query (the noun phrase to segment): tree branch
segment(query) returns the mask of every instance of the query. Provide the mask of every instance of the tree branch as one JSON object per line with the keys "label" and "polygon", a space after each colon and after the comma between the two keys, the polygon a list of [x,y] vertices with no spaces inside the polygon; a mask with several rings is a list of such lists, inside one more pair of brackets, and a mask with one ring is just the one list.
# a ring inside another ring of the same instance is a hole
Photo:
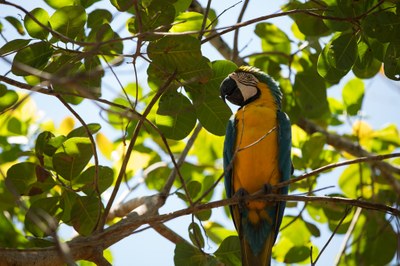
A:
{"label": "tree branch", "polygon": [[[304,118],[300,118],[296,124],[300,127],[310,135],[316,132],[322,133],[326,137],[326,141],[329,145],[333,146],[337,149],[345,151],[357,157],[367,157],[371,158],[375,156],[375,155],[367,151],[360,146],[345,138],[336,134],[327,131],[321,127],[308,120]],[[392,173],[400,174],[400,168],[399,168],[388,163],[377,160],[372,160],[372,165],[373,165],[380,169],[383,174],[382,175],[398,194],[400,195],[400,181],[396,180]]]}

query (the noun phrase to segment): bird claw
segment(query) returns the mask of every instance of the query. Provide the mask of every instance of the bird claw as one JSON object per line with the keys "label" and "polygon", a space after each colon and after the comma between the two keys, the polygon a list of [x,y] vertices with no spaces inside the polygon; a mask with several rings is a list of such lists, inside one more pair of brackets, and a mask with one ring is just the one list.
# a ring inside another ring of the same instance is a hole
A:
{"label": "bird claw", "polygon": [[271,194],[273,190],[273,188],[271,184],[264,184],[263,187],[263,192],[266,194]]}
{"label": "bird claw", "polygon": [[245,190],[246,189],[241,188],[240,189],[239,188],[237,192],[236,190],[235,197],[236,197],[240,198],[239,199],[239,204],[238,202],[239,211],[242,212],[245,208],[246,210],[246,200],[242,198],[250,194]]}

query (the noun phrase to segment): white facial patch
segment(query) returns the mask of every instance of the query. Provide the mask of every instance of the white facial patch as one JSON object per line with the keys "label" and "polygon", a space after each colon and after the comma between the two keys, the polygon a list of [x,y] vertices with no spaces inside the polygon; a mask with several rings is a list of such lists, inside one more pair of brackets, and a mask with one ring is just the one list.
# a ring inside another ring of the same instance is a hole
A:
{"label": "white facial patch", "polygon": [[232,74],[228,76],[233,79],[236,83],[243,97],[244,101],[246,101],[250,98],[256,95],[258,92],[256,85],[259,81],[252,75],[248,75],[246,80],[240,81],[243,77],[238,77],[240,76],[236,73],[232,73]]}
{"label": "white facial patch", "polygon": [[244,99],[244,101],[246,101],[250,98],[256,95],[257,93],[257,88],[253,86],[244,85],[240,83],[237,83],[238,87],[239,88]]}

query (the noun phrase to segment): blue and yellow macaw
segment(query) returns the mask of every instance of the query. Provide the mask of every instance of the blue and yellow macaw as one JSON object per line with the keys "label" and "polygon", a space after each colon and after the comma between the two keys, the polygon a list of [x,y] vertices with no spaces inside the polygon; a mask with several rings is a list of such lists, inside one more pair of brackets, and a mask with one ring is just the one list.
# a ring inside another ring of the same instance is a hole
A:
{"label": "blue and yellow macaw", "polygon": [[[281,109],[282,94],[278,86],[269,76],[258,69],[253,67],[242,66],[228,76],[221,84],[221,97],[240,107],[228,124],[224,146],[224,156],[225,186],[227,197],[231,197],[237,194],[242,195],[251,194],[263,189],[267,192],[272,186],[289,179],[293,171],[290,154],[291,150],[291,125],[288,117]],[[270,265],[272,249],[277,237],[285,206],[285,202],[269,202],[261,200],[243,200],[237,205],[231,206],[231,213],[240,240],[243,266],[263,266]],[[285,187],[275,193],[287,194],[289,189]]]}

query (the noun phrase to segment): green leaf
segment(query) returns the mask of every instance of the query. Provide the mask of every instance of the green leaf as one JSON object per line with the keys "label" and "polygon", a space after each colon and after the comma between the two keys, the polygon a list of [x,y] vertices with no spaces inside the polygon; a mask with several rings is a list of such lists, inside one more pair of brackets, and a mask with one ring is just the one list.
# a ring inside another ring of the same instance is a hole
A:
{"label": "green leaf", "polygon": [[[255,30],[255,34],[261,38],[262,42],[262,50],[266,52],[282,53],[284,55],[290,56],[291,46],[290,41],[287,35],[274,24],[270,23],[263,22],[258,24],[257,23]],[[288,57],[277,55],[269,55],[270,58],[275,61],[281,63],[288,63]]]}
{"label": "green leaf", "polygon": [[348,114],[353,116],[358,114],[358,113],[361,108],[364,96],[364,92],[365,90],[363,81],[359,79],[356,78],[351,80],[343,87],[342,94],[342,98]]}
{"label": "green leaf", "polygon": [[[147,7],[143,5],[139,5],[140,18],[140,22],[141,28],[139,28],[139,23],[136,16],[132,17],[128,22],[128,30],[134,34],[138,33],[140,29],[143,32],[148,32],[159,31],[163,32],[168,30],[171,26],[174,20],[175,14],[175,9],[173,5],[169,1],[161,0],[152,0]],[[147,40],[154,40],[159,38],[161,36],[143,36]],[[135,13],[137,12],[135,9]]]}
{"label": "green leaf", "polygon": [[328,47],[327,54],[327,58],[329,63],[333,68],[344,71],[348,72],[354,64],[357,56],[357,36],[350,33],[344,33],[333,38],[326,46]]}
{"label": "green leaf", "polygon": [[361,25],[366,35],[372,38],[375,38],[384,43],[389,42],[396,41],[400,41],[400,31],[399,27],[400,23],[400,18],[392,12],[388,11],[384,11],[382,12],[375,12],[366,16]]}
{"label": "green leaf", "polygon": [[219,159],[221,155],[221,151],[223,150],[223,138],[212,134],[205,130],[201,130],[197,137],[197,141],[194,144],[194,148],[189,153],[196,156],[199,163],[203,165],[214,165],[215,161]]}
{"label": "green leaf", "polygon": [[3,45],[0,49],[0,56],[2,56],[11,52],[16,52],[25,47],[29,44],[31,40],[27,39],[16,39],[12,40]]}
{"label": "green leaf", "polygon": [[236,236],[228,236],[228,237],[224,239],[224,240],[214,254],[220,261],[226,265],[237,266],[243,265],[241,263],[241,255],[240,242],[238,237]]}
{"label": "green leaf", "polygon": [[6,212],[0,212],[0,232],[2,232],[0,235],[0,245],[4,248],[15,248],[20,247],[25,245],[26,239],[16,227],[13,222],[7,214],[6,216]]}
{"label": "green leaf", "polygon": [[174,253],[174,265],[177,266],[185,266],[189,265],[194,266],[201,266],[208,265],[212,266],[212,265],[216,266],[217,264],[216,260],[215,259],[204,253],[197,248],[185,242],[183,242],[176,244],[176,245]]}
{"label": "green leaf", "polygon": [[310,136],[310,138],[303,144],[302,149],[302,154],[303,160],[305,163],[306,167],[313,169],[320,167],[320,157],[326,142],[326,136],[321,133],[315,133]]}
{"label": "green leaf", "polygon": [[347,198],[357,198],[363,195],[363,197],[367,198],[371,195],[371,191],[368,196],[365,190],[361,191],[363,183],[367,182],[371,175],[371,169],[367,166],[363,164],[354,164],[347,167],[343,172],[339,178],[338,183],[339,186]]}
{"label": "green leaf", "polygon": [[[306,36],[323,36],[329,34],[330,31],[324,23],[322,23],[321,19],[318,17],[311,16],[307,14],[294,14],[289,16],[294,20],[297,25],[298,29]],[[305,9],[303,10],[317,9],[321,9],[321,5],[325,5],[322,3],[318,3],[313,1],[309,1],[302,4],[300,1],[289,1],[289,3],[283,6],[282,10],[286,11],[298,9],[297,10]],[[316,10],[314,13],[323,15],[321,11]]]}
{"label": "green leaf", "polygon": [[80,0],[44,0],[49,6],[55,9],[59,9],[66,6],[74,6],[82,4]]}
{"label": "green leaf", "polygon": [[[49,21],[52,29],[58,32],[64,36],[74,39],[78,34],[83,33],[87,17],[85,10],[82,6],[78,5],[76,6],[65,6],[58,9],[56,11],[51,17]],[[60,40],[65,41],[66,40]]]}
{"label": "green leaf", "polygon": [[303,112],[303,115],[310,118],[321,118],[326,117],[329,113],[329,108],[327,100],[326,89],[324,80],[315,73],[310,71],[306,72],[302,72],[297,74],[295,78],[295,82],[293,86],[293,90],[295,97],[295,99],[300,108]]}
{"label": "green leaf", "polygon": [[72,208],[78,196],[78,194],[72,191],[66,190],[64,190],[61,196],[60,203],[60,207],[63,211],[62,210],[62,215],[60,219],[65,223],[69,225],[72,225],[71,220],[71,214]]}
{"label": "green leaf", "polygon": [[323,21],[328,28],[334,31],[340,31],[342,32],[348,30],[352,25],[350,22],[345,19],[347,17],[339,7],[335,5],[336,6],[329,6],[329,8],[322,15],[327,16],[339,18],[343,18],[343,21],[339,20],[325,19]]}
{"label": "green leaf", "polygon": [[[81,174],[74,182],[74,186],[78,186],[78,189],[82,188],[82,190],[85,194],[89,195],[95,191],[96,191],[95,180],[95,166],[91,166],[83,172]],[[99,177],[97,185],[99,193],[103,193],[106,189],[110,187],[113,182],[114,176],[113,169],[105,166],[98,166],[98,177]]]}
{"label": "green leaf", "polygon": [[165,185],[165,183],[171,171],[172,170],[167,167],[161,166],[154,169],[147,173],[145,180],[146,186],[147,184],[148,189],[153,190],[162,191]]}
{"label": "green leaf", "polygon": [[361,42],[358,43],[358,56],[356,61],[355,64],[352,69],[354,74],[358,77],[363,79],[370,78],[376,75],[379,71],[381,67],[382,63],[374,57],[373,52],[372,50],[367,43],[361,41]]}
{"label": "green leaf", "polygon": [[162,69],[166,72],[170,74],[174,73],[176,70],[178,78],[182,79],[187,82],[195,82],[206,83],[212,74],[212,70],[209,64],[209,60],[201,55],[200,41],[192,36],[167,36],[155,42],[151,42],[148,47],[148,55],[149,57],[157,67]]}
{"label": "green leaf", "polygon": [[[29,15],[25,15],[24,21],[24,25],[29,35],[34,38],[42,39],[46,39],[49,33],[47,29],[44,28],[33,20]],[[49,15],[48,15],[47,11],[41,8],[35,8],[30,12],[31,16],[35,17],[39,22],[45,26],[48,26]]]}
{"label": "green leaf", "polygon": [[97,28],[104,24],[109,24],[112,20],[112,15],[108,10],[102,9],[95,9],[88,15],[87,26],[94,29],[95,28]]}
{"label": "green leaf", "polygon": [[[378,265],[390,265],[396,253],[398,240],[397,235],[390,222],[385,219],[383,215],[371,215],[375,213],[367,213],[365,222],[356,223],[359,225],[354,234],[355,238],[359,239],[358,248],[355,252],[356,247],[353,246],[352,250],[355,254],[357,262],[361,264]],[[375,254],[381,254],[378,256]]]}
{"label": "green leaf", "polygon": [[290,248],[285,257],[285,263],[290,263],[290,264],[294,263],[298,263],[307,259],[310,255],[310,248],[306,246],[295,246]]}
{"label": "green leaf", "polygon": [[86,128],[82,126],[77,128],[73,130],[67,135],[67,139],[75,137],[88,137],[88,135],[87,130],[88,129],[91,135],[93,135],[97,133],[101,128],[101,125],[97,123],[91,123],[86,125],[87,127],[87,129]]}
{"label": "green leaf", "polygon": [[91,158],[93,154],[92,145],[89,138],[83,137],[74,137],[66,140],[57,150],[54,155],[52,160],[55,171],[59,174],[64,178],[68,180],[72,180],[78,177],[79,175],[86,166]]}
{"label": "green leaf", "polygon": [[15,91],[11,90],[8,90],[6,86],[4,84],[0,84],[0,113],[12,106],[18,101],[18,95]]}
{"label": "green leaf", "polygon": [[188,192],[191,199],[195,199],[198,195],[202,188],[202,184],[200,182],[193,180],[187,184],[187,186]]}
{"label": "green leaf", "polygon": [[296,246],[302,246],[309,242],[310,240],[311,234],[309,230],[308,231],[307,226],[303,219],[299,218],[298,220],[296,217],[290,216],[285,216],[283,219],[282,223],[282,227],[284,227],[289,223],[291,223],[285,230],[281,231],[281,237],[286,237],[290,239],[292,243]]}
{"label": "green leaf", "polygon": [[35,164],[30,162],[23,162],[12,165],[7,171],[6,184],[10,191],[15,191],[19,195],[28,195],[31,185],[35,183],[37,179],[36,177]]}
{"label": "green leaf", "polygon": [[328,57],[330,46],[326,45],[323,49],[318,58],[317,64],[317,68],[318,74],[329,82],[334,83],[339,83],[339,82],[343,76],[344,77],[347,73],[347,71],[343,70],[335,69],[337,68],[333,67],[328,59]]}
{"label": "green leaf", "polygon": [[188,227],[189,237],[193,244],[199,248],[204,248],[204,239],[201,232],[200,226],[196,223],[192,222]]}
{"label": "green leaf", "polygon": [[200,220],[201,221],[205,221],[209,220],[212,214],[212,210],[210,209],[206,210],[205,210],[195,213],[196,218]]}
{"label": "green leaf", "polygon": [[225,78],[237,68],[237,66],[229,61],[222,60],[220,61],[216,61],[212,63],[213,75],[209,81],[205,84],[199,85],[190,85],[185,87],[188,92],[190,97],[193,101],[193,105],[196,111],[196,114],[200,122],[205,129],[211,133],[222,137],[225,133],[227,123],[232,113],[228,106],[219,98],[219,87],[223,79]]}
{"label": "green leaf", "polygon": [[[48,62],[50,58],[53,53],[53,50],[48,42],[38,42],[30,45],[18,51],[13,60],[11,71],[16,75],[20,76],[31,75],[36,73],[30,73],[36,70],[42,70]],[[25,66],[29,68],[33,68],[32,71],[29,69],[25,69]]]}
{"label": "green leaf", "polygon": [[57,217],[61,210],[58,204],[61,197],[49,197],[45,198],[39,199],[33,202],[25,216],[25,228],[31,233],[35,236],[40,237],[51,235],[52,232],[53,222],[58,223]]}
{"label": "green leaf", "polygon": [[325,223],[328,221],[327,218],[324,213],[323,209],[325,205],[326,204],[315,202],[312,204],[307,204],[306,209],[311,218],[312,218],[316,221],[321,224]]}
{"label": "green leaf", "polygon": [[191,131],[194,127],[196,122],[196,115],[193,109],[193,106],[189,100],[185,96],[180,93],[174,91],[165,93],[160,99],[159,103],[159,107],[157,111],[156,122],[157,125],[167,138],[173,139],[177,140],[185,138]]}
{"label": "green leaf", "polygon": [[[174,25],[170,30],[170,32],[177,32],[196,31],[200,31],[203,23],[204,18],[203,14],[202,14],[195,12],[185,12],[180,14],[175,18]],[[208,18],[205,25],[210,25],[210,20],[209,22]]]}
{"label": "green leaf", "polygon": [[192,2],[191,0],[179,0],[174,3],[173,4],[175,8],[176,12],[176,14],[178,14],[187,10]]}
{"label": "green leaf", "polygon": [[98,222],[101,211],[103,207],[101,201],[95,196],[78,196],[75,201],[72,207],[71,214],[71,222],[75,230],[81,235],[86,236],[93,232]]}
{"label": "green leaf", "polygon": [[21,21],[14,17],[10,16],[6,16],[5,19],[6,20],[15,28],[20,35],[25,35],[25,31],[23,26],[21,22]]}
{"label": "green leaf", "polygon": [[126,11],[132,7],[133,7],[133,2],[130,0],[110,0],[111,4],[120,11]]}
{"label": "green leaf", "polygon": [[60,136],[54,137],[54,135],[50,132],[44,131],[46,132],[42,132],[38,137],[37,143],[39,141],[39,137],[43,134],[43,141],[41,138],[39,145],[41,145],[41,149],[43,152],[45,154],[49,156],[53,156],[56,151],[63,143],[66,139],[66,137],[62,135]]}
{"label": "green leaf", "polygon": [[208,221],[203,224],[203,226],[206,231],[207,235],[214,243],[218,244],[220,243],[230,236],[237,236],[237,232],[236,231],[227,229],[226,227],[216,222]]}
{"label": "green leaf", "polygon": [[390,43],[387,49],[384,60],[384,69],[385,75],[389,78],[393,80],[399,81],[400,79],[400,43],[398,43],[392,42],[394,43]]}

